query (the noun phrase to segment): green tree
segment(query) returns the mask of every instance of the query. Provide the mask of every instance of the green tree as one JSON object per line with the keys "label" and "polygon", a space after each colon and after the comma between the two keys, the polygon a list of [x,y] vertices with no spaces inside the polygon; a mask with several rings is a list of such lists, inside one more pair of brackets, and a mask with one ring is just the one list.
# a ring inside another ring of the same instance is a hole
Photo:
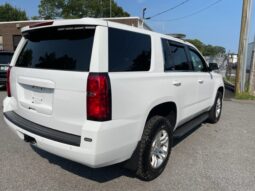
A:
{"label": "green tree", "polygon": [[[72,18],[93,17],[109,17],[110,15],[110,1],[108,0],[41,0],[39,7],[39,11],[40,17],[47,19],[53,19],[61,17],[62,18]],[[112,0],[112,7],[111,9],[112,17],[128,16],[130,15],[126,12],[120,7]]]}
{"label": "green tree", "polygon": [[215,48],[217,54],[225,54],[226,53],[226,49],[224,47],[218,46],[213,47]]}
{"label": "green tree", "polygon": [[41,18],[47,19],[51,19],[58,18],[62,16],[62,12],[65,4],[65,0],[41,0],[39,7],[39,14]]}
{"label": "green tree", "polygon": [[14,21],[27,20],[28,18],[25,11],[22,10],[12,6],[13,5],[11,5],[7,3],[6,3],[2,5],[0,5],[0,21]]}
{"label": "green tree", "polygon": [[226,53],[226,49],[223,47],[219,46],[207,45],[200,41],[201,40],[195,39],[187,39],[186,41],[190,42],[192,44],[197,47],[200,52],[205,56],[214,56],[222,54],[225,54]]}
{"label": "green tree", "polygon": [[197,39],[187,39],[186,41],[190,42],[192,44],[197,47],[199,51],[203,53],[205,45],[199,40]]}
{"label": "green tree", "polygon": [[41,18],[38,16],[33,16],[29,19],[34,20],[39,20]]}
{"label": "green tree", "polygon": [[206,56],[215,56],[216,54],[216,52],[213,46],[211,45],[205,45],[204,52],[202,53]]}

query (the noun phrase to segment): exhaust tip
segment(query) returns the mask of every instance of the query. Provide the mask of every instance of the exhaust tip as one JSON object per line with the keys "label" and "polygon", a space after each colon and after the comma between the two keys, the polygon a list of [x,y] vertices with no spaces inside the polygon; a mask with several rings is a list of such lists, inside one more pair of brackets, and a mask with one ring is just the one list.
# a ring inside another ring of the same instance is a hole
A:
{"label": "exhaust tip", "polygon": [[24,141],[31,144],[35,145],[36,144],[36,140],[34,138],[27,135],[24,135]]}

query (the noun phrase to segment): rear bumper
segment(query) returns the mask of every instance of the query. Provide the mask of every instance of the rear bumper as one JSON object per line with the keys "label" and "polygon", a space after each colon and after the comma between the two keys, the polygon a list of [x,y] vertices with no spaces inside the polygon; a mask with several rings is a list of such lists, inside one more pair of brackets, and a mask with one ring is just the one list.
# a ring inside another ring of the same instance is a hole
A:
{"label": "rear bumper", "polygon": [[[8,126],[23,140],[25,135],[32,137],[36,140],[35,146],[54,154],[62,157],[85,165],[90,167],[95,168],[106,166],[118,163],[126,160],[130,158],[137,145],[138,142],[135,137],[135,132],[131,130],[135,127],[133,121],[123,120],[119,120],[107,122],[100,122],[86,121],[83,126],[80,138],[80,142],[79,147],[71,144],[64,143],[46,136],[39,133],[14,122],[8,117],[11,111],[12,107],[12,98],[6,98],[4,101],[4,119]],[[86,137],[92,140],[91,142],[85,140]]]}
{"label": "rear bumper", "polygon": [[63,143],[68,144],[75,146],[80,146],[81,138],[80,136],[70,134],[59,131],[49,128],[45,127],[41,125],[37,124],[25,119],[14,112],[13,111],[9,111],[4,113],[4,117],[17,126],[22,129],[42,137],[55,141]]}

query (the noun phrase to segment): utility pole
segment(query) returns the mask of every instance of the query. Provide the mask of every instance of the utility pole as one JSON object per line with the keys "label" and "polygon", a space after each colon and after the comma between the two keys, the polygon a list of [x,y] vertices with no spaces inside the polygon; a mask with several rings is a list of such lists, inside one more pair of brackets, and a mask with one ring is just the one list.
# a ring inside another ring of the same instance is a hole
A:
{"label": "utility pole", "polygon": [[245,90],[246,81],[247,77],[246,79],[247,64],[248,66],[247,60],[248,62],[248,39],[250,28],[251,21],[252,5],[253,0],[248,1],[249,5],[248,3],[248,8],[247,12],[248,10],[247,25],[247,33],[245,45],[244,50],[244,60],[242,75],[242,79],[241,90],[243,93],[246,89]]}
{"label": "utility pole", "polygon": [[245,80],[246,68],[245,64],[246,62],[247,46],[249,25],[251,13],[251,4],[252,0],[243,0],[242,17],[241,23],[240,38],[239,45],[238,58],[238,62],[236,74],[235,89],[235,94],[237,95],[243,92],[244,92],[245,86],[244,88]]}
{"label": "utility pole", "polygon": [[254,37],[253,48],[252,52],[251,63],[250,70],[249,81],[249,85],[248,90],[250,94],[255,96],[255,35]]}
{"label": "utility pole", "polygon": [[145,17],[145,15],[147,8],[143,8],[142,13],[142,26],[143,28]]}
{"label": "utility pole", "polygon": [[143,8],[142,13],[142,19],[144,20],[145,19],[145,15],[147,8]]}

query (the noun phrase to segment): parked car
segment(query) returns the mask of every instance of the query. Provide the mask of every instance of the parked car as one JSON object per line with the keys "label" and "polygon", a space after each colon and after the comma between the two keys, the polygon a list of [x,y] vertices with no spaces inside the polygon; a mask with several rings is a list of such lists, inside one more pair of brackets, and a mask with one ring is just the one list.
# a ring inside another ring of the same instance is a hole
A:
{"label": "parked car", "polygon": [[22,33],[23,37],[16,51],[15,56],[8,71],[8,96],[3,103],[4,118],[9,127],[15,131],[19,137],[46,151],[94,168],[102,167],[125,161],[125,166],[135,171],[138,177],[144,180],[152,180],[161,174],[167,163],[172,147],[173,137],[181,137],[188,131],[206,120],[213,123],[217,122],[221,115],[224,88],[222,76],[212,71],[218,67],[214,64],[208,65],[198,50],[188,42],[155,32],[97,19],[87,19],[53,21],[23,28]]}
{"label": "parked car", "polygon": [[6,77],[8,68],[12,58],[13,54],[12,52],[2,51],[0,51],[0,86],[5,86],[6,84]]}

